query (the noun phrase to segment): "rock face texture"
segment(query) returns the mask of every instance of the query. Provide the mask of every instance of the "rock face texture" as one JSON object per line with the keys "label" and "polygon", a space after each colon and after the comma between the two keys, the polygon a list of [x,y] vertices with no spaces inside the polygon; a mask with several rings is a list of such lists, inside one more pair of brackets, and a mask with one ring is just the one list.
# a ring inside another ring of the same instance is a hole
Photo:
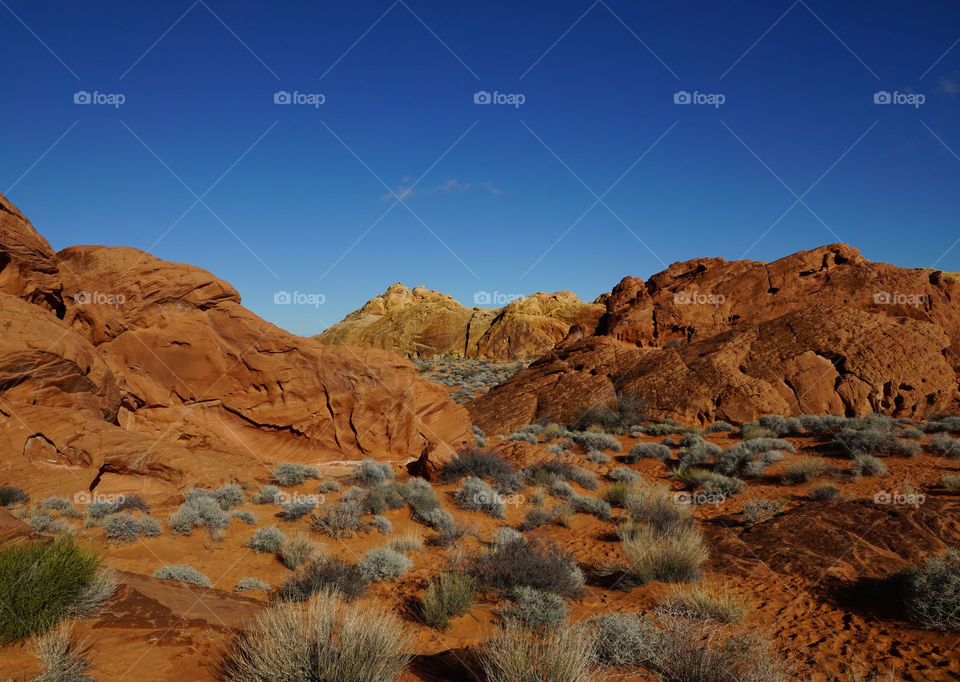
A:
{"label": "rock face texture", "polygon": [[550,353],[491,392],[467,404],[476,424],[487,431],[504,432],[543,418],[568,422],[590,405],[615,405],[617,396],[635,396],[648,405],[650,416],[702,423],[719,419],[742,422],[766,413],[865,414],[876,411],[897,416],[921,416],[957,405],[957,374],[960,364],[960,283],[938,271],[902,268],[868,261],[849,245],[835,244],[796,254],[771,263],[701,259],[672,265],[646,282],[627,276],[611,293],[595,334],[568,338]]}
{"label": "rock face texture", "polygon": [[0,236],[0,404],[0,483],[41,472],[52,494],[73,491],[168,493],[189,485],[265,480],[277,461],[313,463],[369,457],[400,462],[416,459],[428,447],[438,460],[473,441],[467,414],[440,386],[418,378],[411,363],[385,350],[327,346],[287,333],[246,310],[231,285],[196,267],[162,261],[136,249],[82,246],[55,253],[23,217],[1,197],[3,232]]}
{"label": "rock face texture", "polygon": [[565,337],[573,326],[580,326],[593,332],[606,307],[597,303],[586,303],[570,292],[540,293],[514,300],[502,308],[468,308],[447,295],[421,287],[411,290],[397,282],[380,296],[374,298],[317,337],[323,344],[338,345],[344,344],[392,350],[405,357],[414,358],[447,355],[476,359],[511,360],[527,360],[537,358]]}

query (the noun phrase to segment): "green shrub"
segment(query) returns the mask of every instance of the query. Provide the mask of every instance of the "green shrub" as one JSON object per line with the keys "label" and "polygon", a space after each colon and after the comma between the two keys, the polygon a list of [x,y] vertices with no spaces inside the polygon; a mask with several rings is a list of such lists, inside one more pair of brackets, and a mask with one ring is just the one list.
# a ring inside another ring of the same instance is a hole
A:
{"label": "green shrub", "polygon": [[174,580],[185,583],[208,587],[211,587],[211,582],[203,573],[186,564],[175,564],[165,566],[157,570],[153,575],[154,578]]}
{"label": "green shrub", "polygon": [[543,632],[533,632],[511,623],[507,623],[479,648],[478,657],[487,682],[531,682],[535,681],[564,682],[581,682],[594,678],[594,644],[591,631],[584,628],[563,626]]}
{"label": "green shrub", "polygon": [[557,627],[563,624],[567,617],[567,606],[565,601],[560,597],[554,594],[527,587],[517,587],[507,595],[512,603],[501,610],[500,615],[505,622],[514,622],[528,629],[540,629]]}
{"label": "green shrub", "polygon": [[7,544],[0,547],[0,643],[7,644],[46,631],[62,619],[90,606],[90,586],[95,586],[100,558],[96,552],[79,546],[70,535],[58,537],[51,542],[41,541],[24,544]]}
{"label": "green shrub", "polygon": [[284,534],[275,527],[270,526],[257,529],[251,538],[247,540],[246,545],[258,553],[275,553],[279,551],[283,545],[285,540]]}
{"label": "green shrub", "polygon": [[506,590],[524,586],[572,597],[580,595],[584,582],[584,576],[571,554],[557,547],[538,540],[525,541],[516,540],[498,545],[486,552],[465,558],[465,572],[477,579],[480,584],[493,589]]}
{"label": "green shrub", "polygon": [[930,557],[923,565],[908,568],[894,575],[892,581],[897,590],[903,610],[908,619],[922,628],[950,632],[960,630],[960,552],[950,548],[943,556]]}
{"label": "green shrub", "polygon": [[798,457],[787,462],[781,475],[781,479],[785,485],[794,485],[808,482],[815,479],[824,473],[826,467],[822,459],[812,457]]}
{"label": "green shrub", "polygon": [[476,581],[471,577],[465,574],[450,572],[445,572],[430,580],[420,606],[421,615],[426,623],[434,628],[442,630],[450,626],[450,618],[462,616],[467,613],[472,606],[478,594],[478,587]]}
{"label": "green shrub", "polygon": [[278,591],[277,598],[283,601],[306,601],[316,594],[328,592],[338,592],[350,598],[361,596],[367,589],[368,581],[357,566],[349,564],[336,557],[319,556],[310,561],[301,571],[284,582]]}
{"label": "green shrub", "polygon": [[272,473],[272,478],[279,486],[288,487],[304,483],[308,478],[321,479],[322,477],[319,471],[316,467],[303,465],[298,463],[284,462],[276,465]]}
{"label": "green shrub", "polygon": [[345,605],[335,597],[324,595],[312,599],[305,610],[295,604],[279,604],[258,614],[253,624],[248,626],[232,643],[224,657],[223,668],[224,679],[230,682],[277,680],[357,682],[384,682],[398,679],[411,658],[415,643],[407,627],[394,614],[369,604]]}
{"label": "green shrub", "polygon": [[400,577],[406,574],[412,566],[412,561],[403,554],[386,547],[370,549],[358,562],[358,567],[366,579],[373,581],[380,581]]}

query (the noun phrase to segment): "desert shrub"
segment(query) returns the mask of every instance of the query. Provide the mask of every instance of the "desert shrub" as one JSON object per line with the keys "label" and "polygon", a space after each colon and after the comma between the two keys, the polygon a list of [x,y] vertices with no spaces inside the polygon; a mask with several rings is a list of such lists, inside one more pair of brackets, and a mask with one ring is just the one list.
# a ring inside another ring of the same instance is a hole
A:
{"label": "desert shrub", "polygon": [[595,653],[598,661],[605,666],[618,669],[630,668],[642,665],[652,657],[652,649],[656,632],[649,620],[637,614],[625,613],[606,613],[587,620],[583,625],[592,632],[596,644]]}
{"label": "desert shrub", "polygon": [[745,522],[749,525],[753,525],[771,518],[779,512],[784,506],[783,502],[774,501],[763,498],[755,498],[744,503],[744,509],[743,514]]}
{"label": "desert shrub", "polygon": [[429,527],[442,533],[449,533],[455,529],[455,520],[451,513],[444,509],[440,508],[434,508],[416,519]]}
{"label": "desert shrub", "polygon": [[601,494],[600,498],[611,506],[624,506],[628,496],[634,489],[633,485],[627,481],[619,480],[607,486]]}
{"label": "desert shrub", "polygon": [[847,422],[846,418],[834,415],[826,415],[822,416],[814,415],[803,415],[798,419],[805,430],[815,435],[822,435],[832,430],[842,426]]}
{"label": "desert shrub", "polygon": [[375,486],[383,484],[389,480],[393,479],[393,473],[389,464],[384,462],[382,463],[367,457],[357,465],[351,475],[352,480],[366,486]]}
{"label": "desert shrub", "polygon": [[529,497],[531,504],[537,507],[542,507],[545,503],[547,498],[547,494],[545,490],[541,487],[536,487],[532,492]]}
{"label": "desert shrub", "polygon": [[33,679],[33,682],[93,682],[95,678],[86,674],[94,667],[89,659],[92,654],[87,639],[77,641],[73,635],[72,624],[64,623],[40,636],[35,636],[32,642],[31,651],[41,662],[41,673]]}
{"label": "desert shrub", "polygon": [[643,432],[652,436],[663,436],[680,433],[683,428],[668,419],[658,423],[646,423],[642,425]]}
{"label": "desert shrub", "polygon": [[317,552],[317,548],[311,540],[309,536],[303,533],[296,533],[288,538],[284,539],[279,549],[281,559],[286,567],[291,570],[295,570],[300,566],[314,557]]}
{"label": "desert shrub", "polygon": [[27,519],[28,524],[35,533],[42,533],[57,534],[68,531],[70,528],[69,524],[62,520],[57,519],[49,513],[43,512],[44,513],[33,512]]}
{"label": "desert shrub", "polygon": [[669,448],[665,444],[645,442],[636,444],[632,447],[627,455],[621,458],[625,463],[634,463],[642,459],[649,458],[664,461],[669,460],[672,454]]}
{"label": "desert shrub", "polygon": [[760,426],[754,423],[748,423],[741,425],[740,430],[743,441],[746,442],[756,439],[769,438],[775,438],[777,435],[776,431]]}
{"label": "desert shrub", "polygon": [[455,504],[462,509],[476,511],[481,511],[495,518],[503,518],[506,508],[504,500],[483,480],[474,476],[470,476],[462,481],[460,486],[453,496]]}
{"label": "desert shrub", "polygon": [[331,480],[322,480],[317,486],[315,492],[322,494],[341,491],[341,486],[337,481]]}
{"label": "desert shrub", "polygon": [[402,507],[406,504],[397,485],[392,483],[389,483],[366,488],[351,488],[344,495],[342,499],[347,500],[356,499],[365,513],[380,514],[389,509],[397,509]]}
{"label": "desert shrub", "polygon": [[744,491],[745,485],[741,479],[698,468],[680,468],[675,472],[677,477],[690,487],[712,497],[726,498]]}
{"label": "desert shrub", "polygon": [[629,562],[627,573],[636,583],[645,584],[653,581],[670,582],[689,582],[699,579],[703,565],[708,557],[708,551],[704,545],[701,533],[694,525],[663,535],[650,528],[639,528],[629,537],[624,537],[621,541],[622,549]]}
{"label": "desert shrub", "polygon": [[445,572],[430,580],[420,604],[420,612],[425,622],[434,628],[442,630],[450,626],[450,618],[462,616],[467,613],[472,606],[478,594],[478,587],[475,579],[465,574],[450,572]]}
{"label": "desert shrub", "polygon": [[165,566],[157,570],[152,576],[159,579],[168,579],[207,587],[211,587],[211,582],[203,573],[186,564],[176,564]]}
{"label": "desert shrub", "polygon": [[594,673],[593,639],[591,631],[584,628],[558,627],[545,632],[531,632],[511,622],[502,627],[478,649],[478,658],[487,682],[529,682],[533,681],[576,682],[593,679]]}
{"label": "desert shrub", "polygon": [[381,515],[374,515],[371,521],[371,525],[382,535],[389,535],[392,531],[392,524],[389,519]]}
{"label": "desert shrub", "polygon": [[514,541],[494,546],[490,551],[466,558],[464,572],[476,578],[480,584],[490,588],[506,591],[523,586],[572,597],[579,596],[584,582],[583,573],[570,554],[556,546],[540,541]]}
{"label": "desert shrub", "polygon": [[255,500],[262,504],[273,504],[278,503],[281,497],[281,489],[274,485],[268,484],[262,486]]}
{"label": "desert shrub", "polygon": [[299,573],[287,579],[278,590],[277,598],[282,601],[306,601],[316,594],[327,592],[338,592],[349,598],[359,597],[366,591],[368,583],[367,579],[356,565],[349,564],[336,557],[319,556],[313,559],[303,567]]}
{"label": "desert shrub", "polygon": [[272,478],[279,486],[286,487],[302,484],[309,478],[318,479],[323,478],[316,467],[303,465],[298,463],[284,462],[276,465],[272,472]]}
{"label": "desert shrub", "polygon": [[496,530],[493,535],[493,544],[503,544],[517,540],[525,540],[524,536],[518,531],[513,528],[504,526]]}
{"label": "desert shrub", "polygon": [[279,551],[283,545],[286,538],[282,532],[275,527],[269,526],[270,527],[259,528],[245,544],[258,553],[274,553]]}
{"label": "desert shrub", "polygon": [[609,434],[605,433],[581,432],[573,435],[572,440],[576,443],[581,445],[587,450],[595,450],[599,451],[610,450],[614,452],[620,452],[622,448],[621,444],[617,438]]}
{"label": "desert shrub", "polygon": [[231,516],[249,525],[257,525],[257,519],[254,513],[248,510],[239,510],[233,512]]}
{"label": "desert shrub", "polygon": [[628,426],[617,411],[603,406],[591,406],[578,415],[571,426],[574,431],[585,431],[592,429],[607,432],[620,432]]}
{"label": "desert shrub", "polygon": [[132,515],[124,513],[118,513],[111,515],[104,520],[102,526],[108,539],[117,545],[124,543],[134,542],[139,539],[142,533],[142,528],[141,521]]}
{"label": "desert shrub", "polygon": [[76,617],[94,614],[100,611],[101,607],[117,591],[117,572],[112,568],[105,565],[100,565],[95,572],[92,580],[85,585],[71,605],[68,613],[69,617]]}
{"label": "desert shrub", "polygon": [[545,426],[541,434],[547,440],[551,440],[555,438],[564,438],[570,436],[570,431],[565,426],[554,423],[550,423]]}
{"label": "desert shrub", "polygon": [[953,493],[960,493],[960,475],[953,474],[955,475],[947,475],[942,478],[941,485]]}
{"label": "desert shrub", "polygon": [[759,454],[774,450],[784,451],[792,454],[796,454],[796,448],[788,441],[777,438],[758,438],[747,441],[742,444],[753,454]]}
{"label": "desert shrub", "polygon": [[784,455],[778,451],[774,450],[765,452],[755,456],[744,464],[741,471],[741,475],[745,478],[751,479],[761,477],[769,466],[784,459]]}
{"label": "desert shrub", "polygon": [[500,611],[500,618],[506,622],[512,622],[529,629],[555,628],[563,624],[567,617],[567,606],[565,601],[557,595],[527,587],[517,587],[507,595],[511,603]]}
{"label": "desert shrub", "polygon": [[599,488],[599,484],[593,473],[581,467],[575,466],[569,471],[568,480],[576,483],[586,490],[595,490]]}
{"label": "desert shrub", "polygon": [[433,546],[446,547],[450,547],[460,540],[464,536],[468,534],[476,536],[473,526],[454,522],[451,516],[451,522],[449,526],[439,529],[437,533],[427,537],[426,544]]}
{"label": "desert shrub", "polygon": [[532,508],[525,513],[520,525],[521,530],[532,530],[550,522],[554,520],[562,511],[562,507],[556,507],[550,510],[542,508]]}
{"label": "desert shrub", "polygon": [[936,415],[932,420],[925,423],[919,428],[925,433],[941,433],[945,432],[956,433],[960,433],[960,416],[948,415]]}
{"label": "desert shrub", "polygon": [[424,547],[422,538],[418,533],[409,531],[392,540],[388,546],[392,549],[399,552],[418,551],[423,551]]}
{"label": "desert shrub", "polygon": [[936,454],[954,459],[960,458],[960,440],[944,434],[933,436],[927,446],[931,453]]}
{"label": "desert shrub", "polygon": [[118,510],[119,504],[113,501],[99,500],[90,503],[87,507],[87,514],[90,519],[100,519],[114,513]]}
{"label": "desert shrub", "polygon": [[490,479],[496,481],[508,479],[513,473],[511,465],[504,459],[494,452],[476,449],[468,449],[458,453],[455,457],[444,464],[440,473],[441,480],[450,482],[458,480],[465,476],[471,476]]}
{"label": "desert shrub", "polygon": [[281,505],[282,511],[282,518],[287,521],[298,520],[315,509],[317,505],[316,501],[309,497],[297,497]]}
{"label": "desert shrub", "polygon": [[539,441],[536,435],[526,432],[516,432],[509,435],[506,440],[511,441],[515,441],[526,442],[532,444],[537,444]]}
{"label": "desert shrub", "polygon": [[919,453],[922,449],[919,443],[898,437],[896,432],[874,428],[857,429],[847,426],[833,436],[832,443],[848,453],[851,458],[861,454],[873,454],[883,456],[901,456],[912,457]]}
{"label": "desert shrub", "polygon": [[887,467],[885,463],[877,457],[866,454],[860,454],[855,457],[855,463],[852,474],[857,477],[866,476],[879,476],[887,473]]}
{"label": "desert shrub", "polygon": [[571,476],[574,469],[574,465],[568,461],[557,458],[542,461],[535,464],[522,472],[529,481],[537,485],[547,485],[557,480],[568,480]]}
{"label": "desert shrub", "polygon": [[367,604],[347,605],[334,596],[322,595],[310,600],[305,611],[296,605],[281,603],[258,614],[255,621],[235,639],[225,655],[223,665],[224,679],[230,682],[249,682],[255,680],[310,680],[346,682],[364,682],[396,680],[409,662],[414,642],[408,628],[392,613]]}
{"label": "desert shrub", "polygon": [[916,440],[924,440],[925,435],[920,429],[916,428],[906,428],[901,431],[901,437]]}
{"label": "desert shrub", "polygon": [[25,639],[31,635],[45,632],[63,618],[70,616],[83,608],[83,599],[89,599],[89,589],[96,579],[100,558],[94,551],[79,546],[71,536],[61,536],[51,542],[41,541],[24,544],[6,544],[0,548],[0,642],[6,644]]}
{"label": "desert shrub", "polygon": [[564,442],[558,442],[550,444],[546,448],[546,452],[552,454],[568,456],[573,456],[574,454],[567,446]]}
{"label": "desert shrub", "polygon": [[674,585],[671,590],[658,606],[659,610],[678,615],[692,620],[707,621],[715,621],[725,623],[742,623],[750,611],[748,604],[731,591],[727,584],[715,585],[702,583],[695,585]]}
{"label": "desert shrub", "polygon": [[168,523],[176,535],[189,535],[194,528],[207,527],[211,533],[223,530],[229,526],[230,516],[224,512],[210,491],[194,489],[186,493],[184,501],[175,513],[168,518]]}
{"label": "desert shrub", "polygon": [[269,584],[259,579],[251,577],[242,577],[233,590],[237,591],[259,590],[268,591],[272,588]]}
{"label": "desert shrub", "polygon": [[54,496],[50,496],[41,502],[41,506],[46,509],[61,511],[67,510],[72,505],[67,499]]}
{"label": "desert shrub", "polygon": [[631,484],[636,484],[643,483],[643,478],[641,474],[625,467],[615,467],[608,473],[608,478],[613,481],[618,482],[622,481]]}
{"label": "desert shrub", "polygon": [[363,510],[358,502],[341,500],[331,505],[325,507],[321,513],[313,518],[312,525],[315,530],[325,533],[336,539],[352,536],[366,527],[363,517]]}
{"label": "desert shrub", "polygon": [[660,486],[654,486],[636,492],[628,496],[624,503],[632,521],[650,526],[661,534],[667,534],[693,526],[692,508],[688,505],[680,505],[675,502],[670,491]]}
{"label": "desert shrub", "polygon": [[609,463],[611,459],[610,456],[602,452],[594,450],[589,450],[591,451],[587,452],[585,458],[589,461],[593,463],[602,464]]}
{"label": "desert shrub", "polygon": [[677,445],[676,441],[671,437],[668,437],[670,436],[664,438],[659,442],[663,445],[672,447]]}
{"label": "desert shrub", "polygon": [[406,574],[412,565],[412,561],[407,556],[388,547],[373,548],[365,554],[358,562],[358,567],[365,578],[372,581],[380,581],[400,577]]}
{"label": "desert shrub", "polygon": [[811,481],[823,474],[825,470],[825,463],[820,459],[812,457],[798,457],[787,462],[781,475],[781,479],[785,485],[794,485]]}
{"label": "desert shrub", "polygon": [[2,485],[0,488],[0,507],[9,508],[19,504],[25,504],[30,501],[30,496],[19,487],[8,485]]}
{"label": "desert shrub", "polygon": [[736,430],[734,426],[723,420],[719,420],[707,426],[706,433],[727,432],[732,432]]}
{"label": "desert shrub", "polygon": [[224,484],[214,491],[213,495],[223,511],[228,511],[243,503],[244,499],[243,490],[239,485],[231,483],[232,484]]}
{"label": "desert shrub", "polygon": [[906,617],[912,622],[923,628],[947,632],[960,630],[960,552],[950,548],[944,555],[931,557],[923,565],[910,567],[892,576],[891,581]]}
{"label": "desert shrub", "polygon": [[568,502],[572,512],[592,515],[605,520],[611,518],[612,512],[610,504],[604,500],[592,497],[582,496],[575,496]]}
{"label": "desert shrub", "polygon": [[836,499],[840,493],[839,489],[834,485],[828,483],[824,483],[813,487],[810,492],[811,499],[818,501],[822,501]]}
{"label": "desert shrub", "polygon": [[146,501],[139,494],[125,495],[115,503],[114,512],[129,511],[140,511],[145,513],[149,512],[150,507]]}

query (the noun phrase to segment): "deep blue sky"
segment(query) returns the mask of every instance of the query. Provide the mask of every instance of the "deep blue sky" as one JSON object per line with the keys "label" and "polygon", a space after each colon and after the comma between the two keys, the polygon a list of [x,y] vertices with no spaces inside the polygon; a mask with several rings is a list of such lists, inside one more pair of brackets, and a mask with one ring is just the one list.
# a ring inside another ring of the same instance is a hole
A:
{"label": "deep blue sky", "polygon": [[[234,284],[253,311],[299,334],[316,333],[398,280],[447,292],[471,306],[478,290],[511,294],[568,289],[590,300],[627,275],[647,277],[672,262],[705,255],[768,260],[837,240],[853,243],[871,260],[960,271],[960,245],[945,254],[960,234],[960,158],[960,105],[960,4],[938,0],[659,2],[607,0],[349,2],[170,0],[163,2],[4,0],[0,4],[4,99],[0,114],[0,187],[57,249],[84,243],[136,246],[164,259],[199,265]],[[273,104],[277,90],[325,94],[321,107]],[[324,294],[322,307],[273,304],[275,291]],[[524,94],[523,106],[473,104],[477,90]],[[722,107],[674,104],[675,91],[724,94]],[[124,94],[123,106],[76,105],[75,91]],[[922,106],[873,104],[879,90],[924,94]],[[407,187],[429,170],[396,207],[386,188]],[[635,164],[590,212],[544,255],[585,211]]]}

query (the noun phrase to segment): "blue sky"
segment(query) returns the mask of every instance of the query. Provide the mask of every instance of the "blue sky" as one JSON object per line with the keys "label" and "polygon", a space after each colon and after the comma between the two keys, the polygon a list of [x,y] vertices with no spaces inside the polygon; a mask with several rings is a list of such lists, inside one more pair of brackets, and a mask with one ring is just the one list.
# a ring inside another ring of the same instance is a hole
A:
{"label": "blue sky", "polygon": [[[592,300],[626,275],[647,277],[672,262],[702,256],[769,260],[834,241],[849,241],[872,260],[960,271],[960,224],[960,5],[938,0],[662,2],[536,0],[529,2],[261,2],[210,0],[143,3],[1,0],[0,38],[6,98],[0,113],[0,188],[57,248],[86,243],[135,246],[164,259],[202,266],[237,287],[249,309],[300,335],[318,332],[396,281],[439,289],[472,306],[476,292],[515,294],[566,289]],[[277,291],[322,295],[322,305],[275,305]],[[478,91],[522,96],[523,104],[474,103]],[[74,103],[78,91],[102,95],[123,95],[123,104]],[[279,91],[311,95],[303,103],[275,104]],[[902,103],[875,104],[879,92],[898,93]],[[674,103],[679,91],[713,103]]]}

